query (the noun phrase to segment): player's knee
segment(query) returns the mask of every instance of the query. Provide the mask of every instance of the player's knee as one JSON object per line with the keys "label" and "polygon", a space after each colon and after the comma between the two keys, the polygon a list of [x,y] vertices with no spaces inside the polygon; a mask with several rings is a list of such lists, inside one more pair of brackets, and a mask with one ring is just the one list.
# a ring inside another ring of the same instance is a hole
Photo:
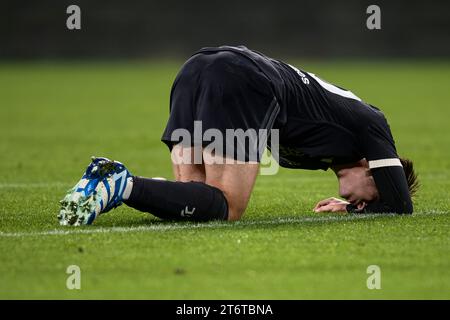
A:
{"label": "player's knee", "polygon": [[240,219],[243,215],[245,211],[245,208],[241,208],[237,207],[238,208],[233,207],[228,209],[228,221],[235,221],[240,220]]}
{"label": "player's knee", "polygon": [[211,185],[212,189],[215,191],[214,196],[217,200],[217,202],[222,202],[226,203],[227,217],[227,221],[235,221],[240,219],[243,215],[246,208],[246,204],[244,204],[242,200],[235,194],[226,190],[227,189],[220,186],[215,186]]}
{"label": "player's knee", "polygon": [[240,220],[240,219],[243,215],[246,209],[246,203],[244,204],[242,200],[232,196],[224,192],[223,193],[228,205],[228,221],[235,221]]}

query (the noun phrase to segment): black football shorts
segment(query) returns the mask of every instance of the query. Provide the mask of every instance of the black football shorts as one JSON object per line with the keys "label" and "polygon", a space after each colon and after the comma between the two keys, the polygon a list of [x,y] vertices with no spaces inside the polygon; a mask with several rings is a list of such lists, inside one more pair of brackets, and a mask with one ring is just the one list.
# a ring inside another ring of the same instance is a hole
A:
{"label": "black football shorts", "polygon": [[[269,80],[253,61],[244,56],[234,52],[224,51],[207,53],[198,53],[192,56],[183,66],[179,72],[173,84],[170,99],[170,116],[161,140],[168,145],[170,149],[177,143],[206,146],[217,139],[219,135],[213,133],[214,138],[204,133],[210,132],[221,133],[221,141],[223,148],[223,155],[236,160],[241,160],[244,153],[245,161],[254,160],[255,151],[259,162],[262,153],[261,144],[268,142],[258,139],[257,150],[254,143],[248,139],[240,142],[238,131],[248,133],[245,138],[256,135],[267,139],[280,109]],[[190,141],[183,141],[180,137],[180,129],[191,136]]]}

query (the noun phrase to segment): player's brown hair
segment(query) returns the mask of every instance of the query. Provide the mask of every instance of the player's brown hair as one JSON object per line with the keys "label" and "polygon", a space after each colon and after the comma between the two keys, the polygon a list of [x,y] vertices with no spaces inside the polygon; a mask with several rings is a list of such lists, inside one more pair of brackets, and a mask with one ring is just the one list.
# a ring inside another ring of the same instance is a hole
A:
{"label": "player's brown hair", "polygon": [[409,191],[411,197],[415,196],[420,186],[419,179],[418,181],[418,176],[414,169],[413,162],[410,160],[406,158],[400,158],[401,163],[406,177]]}

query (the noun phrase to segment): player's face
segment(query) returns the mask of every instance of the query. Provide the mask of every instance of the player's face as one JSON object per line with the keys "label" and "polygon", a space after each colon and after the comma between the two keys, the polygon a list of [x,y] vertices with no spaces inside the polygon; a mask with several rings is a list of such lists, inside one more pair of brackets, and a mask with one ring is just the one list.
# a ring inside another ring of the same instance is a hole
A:
{"label": "player's face", "polygon": [[375,182],[368,166],[368,162],[364,159],[351,166],[343,166],[336,170],[335,169],[339,182],[339,190],[340,196],[344,198],[351,203],[356,205],[358,204],[371,202],[375,200],[379,197]]}

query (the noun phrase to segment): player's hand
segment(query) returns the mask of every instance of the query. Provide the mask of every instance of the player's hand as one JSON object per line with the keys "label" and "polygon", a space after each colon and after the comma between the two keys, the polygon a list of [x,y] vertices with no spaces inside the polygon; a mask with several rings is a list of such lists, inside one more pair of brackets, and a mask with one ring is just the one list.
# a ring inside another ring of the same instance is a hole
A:
{"label": "player's hand", "polygon": [[349,203],[349,202],[336,198],[332,197],[318,202],[314,208],[313,211],[317,213],[322,212],[347,212],[346,207]]}

